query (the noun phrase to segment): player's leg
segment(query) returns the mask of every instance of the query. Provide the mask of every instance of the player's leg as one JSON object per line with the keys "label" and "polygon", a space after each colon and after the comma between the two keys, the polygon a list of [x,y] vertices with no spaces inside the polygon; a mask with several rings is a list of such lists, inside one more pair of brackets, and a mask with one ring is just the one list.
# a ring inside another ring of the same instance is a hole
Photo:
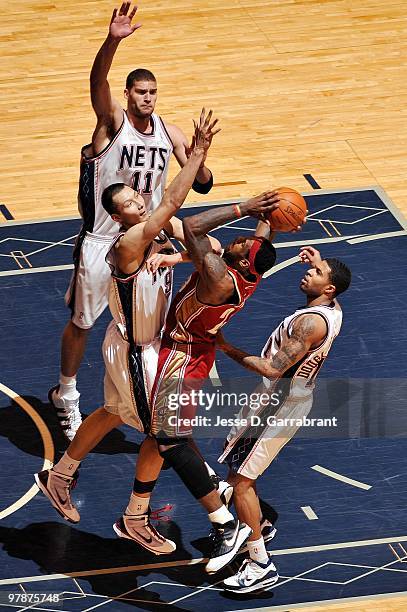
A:
{"label": "player's leg", "polygon": [[50,469],[35,474],[35,480],[40,489],[48,498],[56,510],[67,520],[74,523],[79,522],[80,516],[71,499],[71,491],[77,480],[77,472],[81,462],[94,447],[111,431],[123,423],[118,414],[111,414],[103,406],[87,417],[80,426],[73,440],[60,460]]}
{"label": "player's leg", "polygon": [[81,422],[81,416],[79,410],[79,399],[80,395],[76,387],[76,375],[82,361],[89,332],[98,318],[106,307],[108,302],[108,293],[110,282],[110,269],[104,260],[111,241],[110,238],[98,237],[87,234],[78,248],[75,258],[75,268],[65,298],[67,304],[71,310],[72,315],[64,330],[61,341],[61,367],[59,383],[49,391],[49,400],[56,410],[63,432],[68,439],[72,440]]}
{"label": "player's leg", "polygon": [[[115,382],[120,398],[119,405],[120,415],[125,423],[147,433],[150,425],[150,416],[149,400],[154,379],[156,373],[160,341],[159,338],[146,346],[135,346],[130,348],[119,333],[113,321],[108,328],[103,348],[106,367],[111,383]],[[140,448],[133,487],[128,504],[124,513],[113,526],[115,533],[122,538],[130,539],[157,555],[172,553],[176,548],[175,543],[161,535],[150,522],[150,498],[164,461],[157,451],[155,438],[147,437]],[[109,378],[105,376],[105,395],[113,395],[109,391]]]}
{"label": "player's leg", "polygon": [[147,436],[140,448],[136,466],[136,472],[132,490],[128,504],[124,513],[113,526],[114,531],[119,537],[132,540],[157,555],[168,554],[176,550],[176,544],[163,536],[154,528],[150,521],[150,499],[163,464],[163,460],[157,451],[157,443],[155,439]]}
{"label": "player's leg", "polygon": [[221,499],[208,472],[204,462],[200,455],[186,439],[176,439],[172,438],[159,438],[159,452],[166,461],[177,473],[193,497],[204,507],[208,514],[208,518],[213,527],[212,538],[212,548],[209,561],[205,568],[208,573],[214,573],[220,570],[232,560],[242,545],[247,539],[251,531],[248,526],[235,519]]}

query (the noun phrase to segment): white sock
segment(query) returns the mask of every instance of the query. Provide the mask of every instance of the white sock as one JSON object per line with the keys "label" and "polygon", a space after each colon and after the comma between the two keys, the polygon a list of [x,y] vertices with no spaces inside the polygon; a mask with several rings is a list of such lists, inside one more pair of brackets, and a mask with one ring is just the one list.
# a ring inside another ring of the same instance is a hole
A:
{"label": "white sock", "polygon": [[64,376],[61,372],[60,377],[58,394],[62,399],[62,397],[68,400],[76,400],[80,395],[76,388],[76,376],[70,377]]}
{"label": "white sock", "polygon": [[208,516],[209,520],[213,523],[217,523],[222,525],[230,521],[234,521],[234,517],[224,505],[222,505],[219,509],[215,511],[208,514]]}
{"label": "white sock", "polygon": [[138,516],[139,515],[146,514],[147,512],[150,500],[150,497],[141,497],[137,496],[133,491],[130,497],[129,503],[125,511],[126,515]]}
{"label": "white sock", "polygon": [[67,476],[72,476],[79,466],[81,462],[73,459],[69,456],[67,452],[65,452],[61,459],[54,465],[53,469],[54,471]]}
{"label": "white sock", "polygon": [[250,558],[257,562],[264,564],[268,563],[269,559],[265,546],[264,539],[262,536],[260,539],[253,541],[248,540],[247,545]]}

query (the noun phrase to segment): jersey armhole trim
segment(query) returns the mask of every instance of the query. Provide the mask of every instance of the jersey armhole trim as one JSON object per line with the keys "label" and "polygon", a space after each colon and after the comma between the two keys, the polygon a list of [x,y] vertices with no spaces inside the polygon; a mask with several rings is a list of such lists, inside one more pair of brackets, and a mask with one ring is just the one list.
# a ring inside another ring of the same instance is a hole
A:
{"label": "jersey armhole trim", "polygon": [[[94,156],[89,157],[84,154],[84,151],[87,147],[92,146],[92,143],[83,146],[81,150],[82,158],[85,163],[90,163],[101,158],[111,147],[123,129],[125,121],[123,113],[123,119],[121,124],[119,128],[113,136],[111,140],[101,152]],[[124,109],[123,112],[124,114]]]}

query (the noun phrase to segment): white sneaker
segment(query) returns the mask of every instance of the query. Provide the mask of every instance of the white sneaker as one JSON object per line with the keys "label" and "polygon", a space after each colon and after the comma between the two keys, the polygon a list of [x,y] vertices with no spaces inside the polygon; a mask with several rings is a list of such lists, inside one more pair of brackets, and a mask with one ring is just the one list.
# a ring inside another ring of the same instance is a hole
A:
{"label": "white sneaker", "polygon": [[233,494],[233,486],[231,485],[226,481],[220,480],[217,489],[221,500],[224,505],[229,509],[232,500]]}
{"label": "white sneaker", "polygon": [[264,590],[273,585],[278,581],[279,576],[271,558],[266,564],[262,564],[250,558],[244,560],[237,573],[233,576],[224,580],[223,587],[228,590],[240,593],[247,593]]}
{"label": "white sneaker", "polygon": [[251,528],[237,519],[229,521],[225,524],[221,524],[213,523],[213,530],[211,538],[212,549],[209,560],[205,568],[206,572],[210,574],[215,573],[220,570],[233,560],[241,547],[248,539],[252,532]]}
{"label": "white sneaker", "polygon": [[82,418],[79,409],[79,399],[80,395],[78,392],[78,397],[75,399],[71,399],[61,398],[58,394],[59,385],[51,388],[48,393],[48,398],[50,403],[56,411],[61,427],[66,438],[70,441],[72,441],[82,422]]}

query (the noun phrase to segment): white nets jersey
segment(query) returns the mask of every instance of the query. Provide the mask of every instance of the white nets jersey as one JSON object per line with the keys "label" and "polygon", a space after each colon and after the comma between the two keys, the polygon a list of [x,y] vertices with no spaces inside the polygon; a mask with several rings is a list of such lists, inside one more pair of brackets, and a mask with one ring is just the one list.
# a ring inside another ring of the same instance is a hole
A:
{"label": "white nets jersey", "polygon": [[285,318],[278,327],[274,330],[263,349],[261,356],[270,359],[278,352],[283,342],[285,343],[292,333],[293,324],[299,316],[311,314],[318,314],[324,319],[327,325],[327,333],[325,338],[319,346],[310,350],[307,354],[284,373],[284,377],[276,385],[284,391],[284,395],[288,394],[292,397],[297,395],[302,396],[312,393],[315,385],[315,379],[321,368],[328,354],[333,342],[340,330],[342,322],[342,311],[338,301],[334,300],[328,305],[305,307],[297,310],[291,315]]}
{"label": "white nets jersey", "polygon": [[112,246],[107,255],[106,260],[112,271],[112,280],[109,299],[109,306],[114,320],[123,337],[133,346],[141,346],[152,343],[155,339],[159,338],[164,325],[172,294],[173,274],[173,268],[159,268],[154,274],[146,270],[146,260],[155,253],[163,252],[170,253],[176,252],[166,233],[162,231],[149,246],[145,253],[142,263],[134,273],[127,275],[120,273],[118,269],[115,254],[115,245],[125,233],[119,234],[113,242]]}
{"label": "white nets jersey", "polygon": [[147,210],[156,208],[160,203],[164,193],[170,157],[173,150],[173,146],[162,119],[156,113],[151,116],[152,133],[146,134],[140,132],[130,124],[125,111],[123,111],[123,121],[120,128],[106,148],[98,155],[94,157],[86,156],[91,150],[91,144],[82,148],[78,200],[79,207],[84,223],[84,230],[98,235],[113,236],[119,231],[119,226],[111,218],[104,209],[101,203],[101,197],[105,188],[111,184],[121,182],[130,186],[141,193],[146,203]]}

